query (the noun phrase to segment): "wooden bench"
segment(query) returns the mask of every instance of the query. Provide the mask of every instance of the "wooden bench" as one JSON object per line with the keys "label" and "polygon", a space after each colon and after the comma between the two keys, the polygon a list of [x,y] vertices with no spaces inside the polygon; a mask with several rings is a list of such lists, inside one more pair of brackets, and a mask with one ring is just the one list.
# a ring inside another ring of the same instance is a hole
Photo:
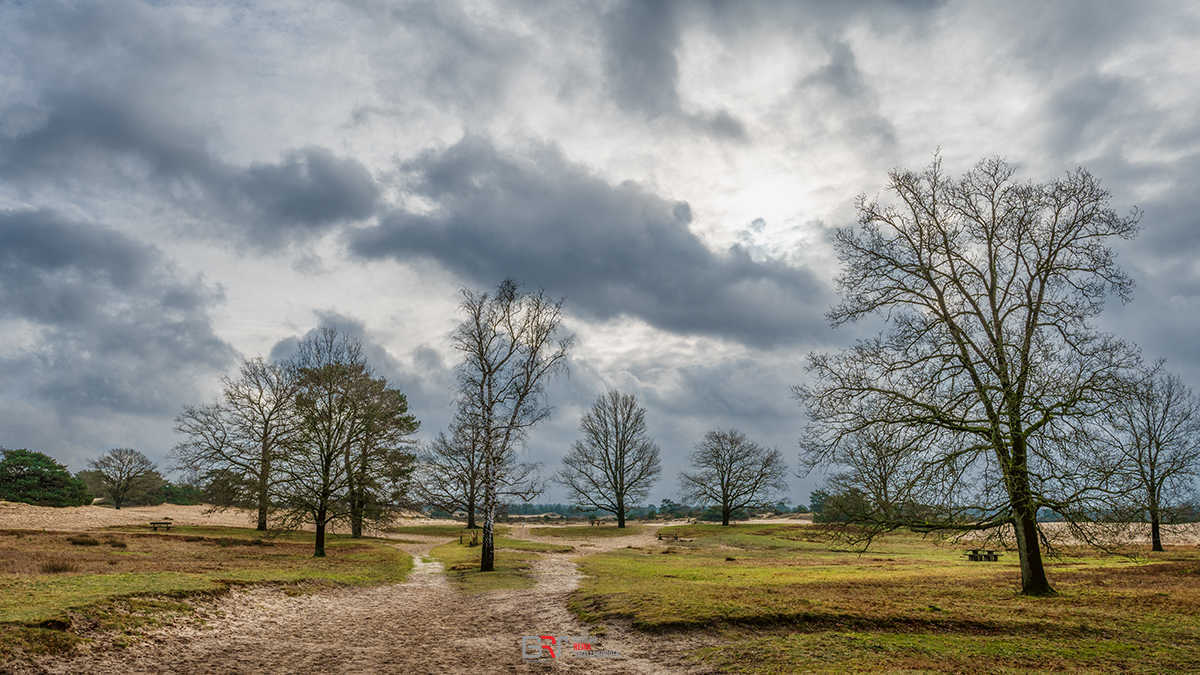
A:
{"label": "wooden bench", "polygon": [[165,530],[169,531],[170,527],[174,524],[170,521],[153,521],[149,523],[149,524],[155,532],[161,527]]}
{"label": "wooden bench", "polygon": [[972,549],[962,555],[967,555],[969,561],[976,561],[997,562],[998,560],[1003,554],[999,553],[994,550],[976,549]]}

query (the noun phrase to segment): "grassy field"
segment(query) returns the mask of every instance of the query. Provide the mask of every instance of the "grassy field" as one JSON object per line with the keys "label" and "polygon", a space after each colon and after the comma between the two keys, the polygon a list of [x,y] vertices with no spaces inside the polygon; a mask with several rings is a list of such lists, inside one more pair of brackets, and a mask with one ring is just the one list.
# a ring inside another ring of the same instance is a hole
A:
{"label": "grassy field", "polygon": [[535,583],[530,575],[531,563],[540,558],[539,552],[567,553],[575,550],[570,546],[560,545],[496,537],[495,544],[494,571],[486,573],[479,572],[481,547],[461,544],[456,540],[432,549],[431,556],[442,562],[449,580],[464,593],[476,593],[506,589],[529,588]]}
{"label": "grassy field", "polygon": [[580,567],[587,576],[571,601],[573,611],[588,621],[627,617],[637,628],[654,631],[718,628],[728,639],[728,645],[701,650],[696,657],[730,672],[755,673],[893,672],[898,673],[1200,672],[1200,554],[1193,547],[1135,561],[1117,556],[1084,555],[1049,562],[1049,574],[1060,595],[1049,599],[1019,596],[1019,571],[1014,552],[997,563],[967,562],[960,547],[938,546],[915,535],[892,535],[865,554],[833,551],[810,527],[791,525],[698,525],[662,529],[684,540],[584,557]]}
{"label": "grassy field", "polygon": [[328,536],[325,558],[312,558],[312,533],[291,533],[267,540],[254,530],[235,528],[200,528],[178,527],[169,532],[150,533],[141,528],[114,528],[101,532],[75,533],[31,531],[0,531],[0,657],[17,649],[28,651],[62,651],[79,640],[63,629],[75,622],[115,625],[153,622],[155,612],[176,612],[187,606],[177,600],[186,596],[223,593],[234,585],[255,583],[368,585],[403,581],[412,567],[411,557],[382,540],[353,540],[341,535]]}
{"label": "grassy field", "polygon": [[628,525],[624,528],[618,528],[614,526],[579,526],[557,527],[536,527],[530,529],[530,533],[535,536],[575,539],[608,538],[630,536],[642,533],[646,527],[639,525]]}
{"label": "grassy field", "polygon": [[[406,534],[428,536],[438,536],[457,539],[462,534],[469,535],[472,530],[467,529],[465,525],[412,525],[389,528],[385,531],[389,533],[402,535]],[[504,525],[495,525],[494,530],[495,536],[502,536],[510,533],[511,527]],[[477,532],[481,530],[475,528]]]}

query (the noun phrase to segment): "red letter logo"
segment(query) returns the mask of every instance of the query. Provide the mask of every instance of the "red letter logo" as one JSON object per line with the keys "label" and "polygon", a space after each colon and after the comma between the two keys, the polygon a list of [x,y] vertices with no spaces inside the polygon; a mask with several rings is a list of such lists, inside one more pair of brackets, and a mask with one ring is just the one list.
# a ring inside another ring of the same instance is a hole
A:
{"label": "red letter logo", "polygon": [[[553,647],[545,644],[541,644],[541,649],[549,652],[549,658],[556,658]],[[556,639],[552,636],[538,636],[542,640],[549,640],[550,645],[556,644]]]}

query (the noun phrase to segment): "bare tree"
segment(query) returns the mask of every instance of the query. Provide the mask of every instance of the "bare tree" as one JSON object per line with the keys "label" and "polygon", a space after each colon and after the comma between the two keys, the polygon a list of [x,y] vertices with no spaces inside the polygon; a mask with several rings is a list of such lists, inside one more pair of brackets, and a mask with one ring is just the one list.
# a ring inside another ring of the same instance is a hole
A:
{"label": "bare tree", "polygon": [[550,416],[552,408],[546,402],[545,385],[551,377],[566,366],[566,357],[574,336],[560,334],[563,300],[552,301],[542,292],[527,292],[513,279],[504,279],[493,295],[462,288],[460,309],[468,316],[453,334],[453,345],[464,357],[457,369],[458,385],[457,403],[460,419],[479,444],[483,468],[483,527],[480,571],[492,571],[494,567],[494,525],[502,492],[528,500],[541,491],[537,483],[522,483],[508,470],[521,465],[515,461],[515,454],[523,445],[531,428]]}
{"label": "bare tree", "polygon": [[114,448],[97,459],[88,460],[88,464],[98,477],[101,489],[112,499],[115,508],[119,510],[130,493],[138,488],[140,483],[156,477],[156,465],[140,452],[130,448]]}
{"label": "bare tree", "polygon": [[[899,201],[891,206],[861,197],[858,204],[861,227],[838,230],[834,242],[844,268],[836,281],[844,299],[827,315],[834,326],[879,314],[890,326],[885,334],[838,353],[809,354],[813,385],[794,387],[794,394],[809,411],[805,464],[838,463],[844,442],[872,427],[908,428],[923,438],[923,451],[912,458],[918,467],[958,493],[947,492],[919,521],[920,527],[966,530],[1011,527],[1017,541],[1024,594],[1053,594],[1043,566],[1037,512],[1045,506],[1066,514],[1087,497],[1104,477],[1086,444],[1076,445],[1089,419],[1122,394],[1124,373],[1138,362],[1137,349],[1091,327],[1088,320],[1100,312],[1108,292],[1127,300],[1133,283],[1117,266],[1108,239],[1135,237],[1139,214],[1121,217],[1108,207],[1109,194],[1082,168],[1043,185],[1016,181],[1014,168],[999,158],[982,161],[957,182],[945,175],[937,158],[924,172],[892,171],[889,188]],[[968,503],[961,502],[965,485],[972,486]]]}
{"label": "bare tree", "polygon": [[1140,522],[1150,521],[1152,551],[1163,551],[1160,524],[1173,521],[1173,515],[1194,496],[1196,479],[1200,477],[1200,401],[1178,376],[1167,372],[1161,360],[1152,366],[1141,370],[1130,395],[1122,399],[1109,412],[1109,420],[1121,466],[1117,505],[1119,513],[1130,513]]}
{"label": "bare tree", "polygon": [[441,430],[428,448],[418,453],[416,486],[420,502],[452,513],[461,509],[467,513],[469,529],[477,529],[476,514],[482,501],[483,463],[480,443],[471,436],[471,430],[454,423],[449,437]]}
{"label": "bare tree", "polygon": [[[851,541],[869,543],[878,535],[901,527],[900,523],[907,523],[909,527],[919,518],[929,519],[928,508],[939,503],[948,488],[943,482],[956,477],[926,466],[927,438],[909,428],[880,426],[867,428],[846,436],[838,450],[836,470],[831,473],[823,490],[822,510],[818,522],[853,524],[854,528],[845,528],[841,534]],[[813,460],[822,461],[824,455],[819,452],[808,453],[803,442],[802,463]],[[819,465],[802,468],[802,475],[816,468],[826,469],[830,467]]]}
{"label": "bare tree", "polygon": [[568,497],[575,506],[613,512],[618,518],[618,528],[625,528],[625,514],[649,494],[649,490],[661,473],[658,447],[648,433],[645,420],[646,409],[638,404],[635,396],[611,390],[599,397],[581,419],[580,430],[585,438],[576,441],[563,460],[564,466],[553,479],[566,488]]}
{"label": "bare tree", "polygon": [[784,496],[788,488],[786,481],[787,467],[778,448],[767,448],[749,440],[746,435],[734,429],[726,430],[718,429],[707,433],[690,457],[691,470],[680,473],[680,495],[686,502],[700,504],[716,504],[722,511],[722,525],[728,526],[731,514],[737,509],[766,507],[772,505]]}
{"label": "bare tree", "polygon": [[269,363],[258,357],[243,361],[238,378],[222,377],[222,398],[202,406],[187,405],[176,419],[175,431],[185,438],[171,450],[178,467],[200,476],[220,477],[227,489],[211,492],[222,497],[218,507],[243,507],[257,510],[257,530],[266,532],[272,503],[272,492],[280,476],[275,466],[297,426],[291,408],[296,390],[295,372],[279,364]]}

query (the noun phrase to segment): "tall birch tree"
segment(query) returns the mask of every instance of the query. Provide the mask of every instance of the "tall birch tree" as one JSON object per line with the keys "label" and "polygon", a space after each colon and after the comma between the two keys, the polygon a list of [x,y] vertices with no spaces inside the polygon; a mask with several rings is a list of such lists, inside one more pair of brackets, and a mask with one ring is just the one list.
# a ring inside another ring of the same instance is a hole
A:
{"label": "tall birch tree", "polygon": [[563,299],[553,301],[542,291],[530,292],[508,277],[491,293],[462,289],[460,308],[467,317],[453,334],[453,346],[463,357],[457,369],[457,404],[460,418],[478,442],[483,466],[482,508],[484,517],[480,569],[485,572],[494,570],[494,527],[503,494],[528,500],[541,491],[536,481],[523,481],[510,470],[521,464],[514,459],[533,428],[550,417],[552,409],[546,398],[546,385],[553,376],[567,367],[566,358],[575,336],[561,332]]}

